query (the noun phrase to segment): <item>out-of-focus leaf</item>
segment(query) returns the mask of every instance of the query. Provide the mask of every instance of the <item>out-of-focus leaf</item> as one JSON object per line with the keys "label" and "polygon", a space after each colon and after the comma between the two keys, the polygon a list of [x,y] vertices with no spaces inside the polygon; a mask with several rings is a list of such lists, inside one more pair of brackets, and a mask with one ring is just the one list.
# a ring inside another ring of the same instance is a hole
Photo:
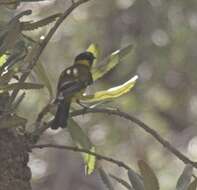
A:
{"label": "out-of-focus leaf", "polygon": [[123,84],[109,89],[107,90],[99,91],[92,95],[83,95],[80,100],[82,102],[87,103],[91,103],[95,102],[108,100],[111,99],[116,98],[124,94],[129,92],[134,86],[138,77],[139,76],[135,76]]}
{"label": "out-of-focus leaf", "polygon": [[109,57],[105,58],[102,62],[103,62],[103,64],[99,66],[92,69],[92,74],[94,82],[96,80],[97,80],[103,76],[117,65],[123,57],[125,57],[131,50],[133,46],[131,45],[126,46],[128,47],[123,48],[112,53]]}
{"label": "out-of-focus leaf", "polygon": [[7,84],[14,76],[14,75],[18,72],[14,70],[10,70],[8,71],[4,74],[1,76],[0,77],[0,85],[5,84]]}
{"label": "out-of-focus leaf", "polygon": [[19,0],[22,2],[35,2],[44,1],[48,1],[46,0]]}
{"label": "out-of-focus leaf", "polygon": [[128,183],[124,180],[111,174],[110,173],[110,177],[111,177],[123,186],[127,189],[130,190],[134,190],[129,183]]}
{"label": "out-of-focus leaf", "polygon": [[16,100],[13,104],[12,106],[12,110],[13,110],[17,109],[20,104],[24,98],[25,96],[25,92],[21,94]]}
{"label": "out-of-focus leaf", "polygon": [[95,57],[95,59],[93,63],[93,67],[97,64],[99,56],[100,56],[100,50],[98,46],[98,44],[92,43],[92,45],[91,43],[87,49],[87,51],[91,52],[91,54],[92,52]]}
{"label": "out-of-focus leaf", "polygon": [[69,119],[68,129],[72,138],[77,145],[79,145],[79,146],[89,150],[92,148],[92,145],[88,137],[85,133],[73,119]]}
{"label": "out-of-focus leaf", "polygon": [[107,189],[111,190],[115,190],[114,189],[110,180],[108,176],[105,171],[101,168],[99,168],[99,173],[101,178]]}
{"label": "out-of-focus leaf", "polygon": [[0,67],[7,61],[8,57],[8,55],[4,54],[2,55],[0,55]]}
{"label": "out-of-focus leaf", "polygon": [[48,76],[47,72],[46,72],[44,67],[43,66],[41,62],[38,62],[34,68],[33,69],[37,76],[40,80],[40,81],[44,83],[49,92],[50,97],[53,97],[53,93],[51,83]]}
{"label": "out-of-focus leaf", "polygon": [[135,190],[145,190],[144,185],[142,179],[142,177],[134,171],[131,169],[129,170],[128,171],[128,176],[130,181],[132,185]]}
{"label": "out-of-focus leaf", "polygon": [[4,93],[0,93],[0,113],[6,109],[7,104],[9,100],[9,96],[10,98],[9,92],[2,92]]}
{"label": "out-of-focus leaf", "polygon": [[20,0],[4,0],[2,3],[0,0],[0,6],[2,4],[6,6],[6,8],[11,9],[16,9],[19,4],[20,4]]}
{"label": "out-of-focus leaf", "polygon": [[148,164],[141,160],[139,162],[138,160],[138,165],[140,169],[141,174],[143,179],[144,187],[147,190],[159,190],[159,183],[157,178],[155,174]]}
{"label": "out-of-focus leaf", "polygon": [[29,88],[29,90],[34,89],[40,89],[44,87],[42,84],[28,83],[21,83],[23,84],[19,83],[11,83],[13,84],[4,85],[0,85],[0,91],[4,91],[3,92],[12,90],[16,88],[28,90]]}
{"label": "out-of-focus leaf", "polygon": [[[20,20],[19,19],[24,16],[30,15],[33,12],[30,10],[26,10],[21,12],[13,18],[4,26],[0,32],[0,55],[4,54],[7,50],[11,49],[16,46],[15,45],[17,41],[20,37],[22,29]],[[17,2],[16,3],[17,5]]]}
{"label": "out-of-focus leaf", "polygon": [[7,50],[13,48],[21,32],[20,24],[19,20],[14,20],[14,21],[9,23],[7,31],[2,37],[2,39],[0,39],[1,42],[2,40],[2,43],[0,45],[0,55],[4,54]]}
{"label": "out-of-focus leaf", "polygon": [[11,67],[15,66],[15,68],[18,67],[16,68],[20,68],[20,67],[18,64],[16,67],[16,62],[17,63],[23,60],[27,54],[25,43],[25,42],[21,40],[17,42],[16,43],[14,49],[13,49],[9,52],[10,54],[6,62],[3,66],[4,67],[3,69],[7,68],[5,69],[10,70]]}
{"label": "out-of-focus leaf", "polygon": [[188,164],[187,164],[184,169],[181,175],[178,180],[177,184],[176,185],[176,190],[187,190],[189,186],[191,180],[193,169],[192,165]]}
{"label": "out-of-focus leaf", "polygon": [[[69,119],[69,122],[68,129],[73,140],[76,144],[78,147],[82,148],[95,152],[95,148],[91,143],[88,137],[84,132],[73,119]],[[95,168],[96,160],[95,156],[86,153],[82,153],[85,165],[85,174],[91,175],[90,174],[93,172]]]}
{"label": "out-of-focus leaf", "polygon": [[63,14],[57,13],[59,14],[55,14],[47,17],[41,20],[34,22],[22,22],[22,30],[25,31],[34,30],[47,25],[53,22],[59,17]]}
{"label": "out-of-focus leaf", "polygon": [[22,126],[26,126],[25,125],[27,121],[27,120],[23,118],[16,115],[10,115],[8,116],[2,117],[0,120],[0,129],[6,128],[10,128]]}
{"label": "out-of-focus leaf", "polygon": [[196,190],[197,188],[197,177],[195,180],[191,182],[187,190]]}

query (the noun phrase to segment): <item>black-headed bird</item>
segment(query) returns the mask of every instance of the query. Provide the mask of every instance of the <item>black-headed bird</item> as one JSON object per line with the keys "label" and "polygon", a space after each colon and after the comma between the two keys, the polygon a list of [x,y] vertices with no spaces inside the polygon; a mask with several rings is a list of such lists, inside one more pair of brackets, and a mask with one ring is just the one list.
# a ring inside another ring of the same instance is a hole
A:
{"label": "black-headed bird", "polygon": [[79,98],[84,92],[87,86],[93,83],[92,75],[90,70],[92,65],[95,58],[93,54],[87,51],[80,54],[75,58],[73,66],[66,68],[61,74],[58,82],[57,89],[56,101],[58,105],[55,117],[51,123],[51,128],[54,129],[58,129],[59,127],[64,128],[66,127],[69,114],[70,105],[73,100],[73,99],[78,100],[78,96]]}

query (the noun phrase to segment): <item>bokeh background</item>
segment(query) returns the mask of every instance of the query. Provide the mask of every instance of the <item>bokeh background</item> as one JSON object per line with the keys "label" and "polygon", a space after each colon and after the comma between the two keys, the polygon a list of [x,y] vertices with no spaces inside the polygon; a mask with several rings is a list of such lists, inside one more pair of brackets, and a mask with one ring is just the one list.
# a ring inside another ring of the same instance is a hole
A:
{"label": "bokeh background", "polygon": [[[92,0],[92,1],[76,9],[60,27],[48,45],[40,59],[50,79],[55,94],[57,80],[59,75],[64,68],[71,65],[75,56],[86,49],[91,42],[97,43],[101,49],[101,59],[113,51],[130,44],[134,45],[133,52],[123,59],[119,65],[91,87],[90,91],[105,89],[118,85],[135,75],[139,74],[139,79],[135,87],[130,93],[101,106],[118,108],[136,116],[156,130],[162,137],[169,140],[174,146],[193,160],[197,160],[197,130],[196,126],[197,110],[197,37],[197,0],[191,0],[101,0]],[[143,159],[153,168],[160,181],[161,189],[169,190],[174,188],[179,175],[185,165],[159,144],[150,136],[133,124],[121,118],[99,114],[76,117],[76,120],[82,129],[86,132],[99,153],[121,160],[138,171],[137,161]],[[32,170],[32,182],[33,190],[101,190],[105,188],[97,172],[89,176],[84,176],[84,165],[80,154],[59,150],[44,149],[46,150],[35,150],[31,155],[29,165]],[[41,2],[23,3],[15,10],[11,10],[3,6],[0,7],[0,22],[8,20],[21,10],[32,9],[34,14],[23,19],[35,21],[55,13],[63,12],[70,5],[70,0],[46,0]],[[19,114],[29,119],[29,130],[32,130],[33,124],[38,113],[49,100],[49,95],[46,89],[34,91],[28,91],[25,99],[18,110]],[[48,129],[41,139],[41,143],[55,143],[72,145],[72,140],[68,132],[59,130],[55,132]],[[106,172],[114,174],[127,180],[126,171],[103,161],[99,163],[104,166]],[[36,40],[45,35],[53,24],[24,34]],[[115,189],[125,189],[114,181],[113,181]],[[31,80],[37,80],[33,73]]]}

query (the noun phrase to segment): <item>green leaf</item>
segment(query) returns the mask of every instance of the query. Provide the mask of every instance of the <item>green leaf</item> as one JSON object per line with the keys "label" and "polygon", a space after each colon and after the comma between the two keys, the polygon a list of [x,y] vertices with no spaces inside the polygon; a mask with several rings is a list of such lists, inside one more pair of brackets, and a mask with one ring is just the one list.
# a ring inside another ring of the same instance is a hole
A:
{"label": "green leaf", "polygon": [[111,177],[123,186],[127,189],[130,190],[134,190],[130,185],[129,183],[128,183],[124,180],[111,174],[110,173],[110,177]]}
{"label": "green leaf", "polygon": [[7,61],[8,57],[8,55],[4,54],[2,55],[0,55],[0,67]]}
{"label": "green leaf", "polygon": [[177,184],[176,185],[176,190],[187,190],[189,186],[191,179],[193,171],[193,169],[192,165],[188,164],[187,164],[184,169],[181,175],[178,180]]}
{"label": "green leaf", "polygon": [[105,171],[101,168],[99,168],[99,173],[101,178],[107,189],[111,190],[115,190],[114,189],[110,180],[108,176]]}
{"label": "green leaf", "polygon": [[196,190],[197,188],[197,178],[192,182],[191,182],[187,190]]}
{"label": "green leaf", "polygon": [[103,64],[97,67],[98,68],[93,68],[92,71],[93,80],[95,81],[102,77],[108,72],[112,69],[119,63],[121,59],[127,55],[131,50],[133,46],[132,45],[128,45],[127,47],[121,49],[114,52],[109,56],[102,61]]}
{"label": "green leaf", "polygon": [[0,85],[0,91],[4,91],[3,92],[12,90],[16,88],[28,90],[29,88],[29,90],[34,89],[40,89],[44,87],[42,84],[28,83],[11,83],[13,84],[4,85]]}
{"label": "green leaf", "polygon": [[52,98],[53,96],[52,86],[47,73],[46,73],[45,69],[42,64],[41,62],[38,62],[34,68],[33,69],[37,76],[40,80],[42,82],[43,82],[47,89],[48,89],[50,97]]}
{"label": "green leaf", "polygon": [[16,115],[12,115],[11,117],[11,115],[7,115],[7,116],[1,118],[0,123],[0,129],[6,128],[10,128],[22,126],[24,127],[27,121],[27,120],[23,118]]}
{"label": "green leaf", "polygon": [[[73,140],[76,144],[78,147],[83,148],[89,150],[93,152],[95,152],[95,148],[91,143],[88,137],[84,132],[73,119],[69,119],[69,122],[68,129]],[[90,175],[95,169],[96,160],[95,156],[86,153],[82,153],[85,165],[85,174],[86,174]]]}
{"label": "green leaf", "polygon": [[146,190],[159,190],[159,183],[157,178],[154,172],[150,167],[148,164],[141,160],[139,162],[138,160],[138,165],[140,169],[141,174],[142,176],[145,189]]}
{"label": "green leaf", "polygon": [[135,84],[137,79],[138,79],[138,76],[136,75],[126,82],[121,85],[111,88],[107,90],[99,91],[92,95],[83,95],[80,100],[82,102],[87,103],[91,103],[101,101],[105,101],[107,100],[116,98],[123,95],[127,93],[133,88]]}
{"label": "green leaf", "polygon": [[89,150],[92,148],[92,145],[88,137],[85,133],[73,119],[69,119],[68,129],[72,138],[77,145],[79,145],[79,146]]}
{"label": "green leaf", "polygon": [[[84,154],[83,158],[84,157],[85,166],[86,164],[85,170],[85,174],[90,175],[95,170],[96,164],[96,157],[94,155],[88,154]],[[95,152],[95,147],[92,147],[90,150],[90,151],[95,153],[96,151]]]}
{"label": "green leaf", "polygon": [[99,56],[100,56],[100,50],[98,46],[98,44],[92,43],[92,45],[91,43],[87,49],[87,51],[93,53],[93,54],[95,57],[96,58],[93,63],[93,67],[97,64]]}
{"label": "green leaf", "polygon": [[132,185],[135,190],[145,190],[144,185],[142,179],[142,177],[134,171],[131,169],[129,169],[128,172],[128,176],[130,181]]}

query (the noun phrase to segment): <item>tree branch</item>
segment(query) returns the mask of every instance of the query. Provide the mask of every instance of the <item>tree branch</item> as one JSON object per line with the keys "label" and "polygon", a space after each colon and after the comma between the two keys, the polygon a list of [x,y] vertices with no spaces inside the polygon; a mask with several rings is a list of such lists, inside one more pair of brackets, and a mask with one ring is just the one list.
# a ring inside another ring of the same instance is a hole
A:
{"label": "tree branch", "polygon": [[116,110],[101,108],[90,108],[92,109],[86,108],[88,109],[83,109],[75,111],[74,110],[71,114],[71,117],[74,117],[80,115],[92,113],[102,113],[111,115],[115,115],[121,117],[130,121],[136,124],[152,136],[161,144],[173,154],[180,160],[184,162],[186,164],[190,164],[194,167],[197,168],[197,162],[195,162],[191,160],[174,147],[170,142],[161,137],[157,132],[146,124],[135,117],[126,113],[116,109]]}
{"label": "tree branch", "polygon": [[90,151],[89,150],[80,148],[73,146],[58,145],[52,144],[42,144],[38,145],[34,145],[30,146],[30,149],[38,148],[42,149],[43,148],[54,148],[66,150],[70,150],[71,151],[85,153],[90,154],[94,156],[99,160],[104,160],[111,163],[116,164],[118,166],[123,168],[127,170],[131,170],[129,169],[131,168],[122,162],[109,157],[104,156],[94,152]]}
{"label": "tree branch", "polygon": [[[197,162],[195,162],[191,160],[174,147],[170,142],[161,137],[156,131],[146,124],[140,120],[133,116],[119,110],[115,109],[97,108],[83,108],[85,109],[78,110],[71,112],[70,117],[73,117],[86,114],[95,113],[99,113],[113,115],[121,117],[134,123],[141,128],[151,135],[153,137],[168,150],[173,154],[180,160],[186,164],[190,164],[194,167],[197,168]],[[41,127],[37,129],[32,133],[32,137],[36,137],[37,140],[42,134],[42,133],[50,127],[50,123],[43,123],[45,124]]]}

